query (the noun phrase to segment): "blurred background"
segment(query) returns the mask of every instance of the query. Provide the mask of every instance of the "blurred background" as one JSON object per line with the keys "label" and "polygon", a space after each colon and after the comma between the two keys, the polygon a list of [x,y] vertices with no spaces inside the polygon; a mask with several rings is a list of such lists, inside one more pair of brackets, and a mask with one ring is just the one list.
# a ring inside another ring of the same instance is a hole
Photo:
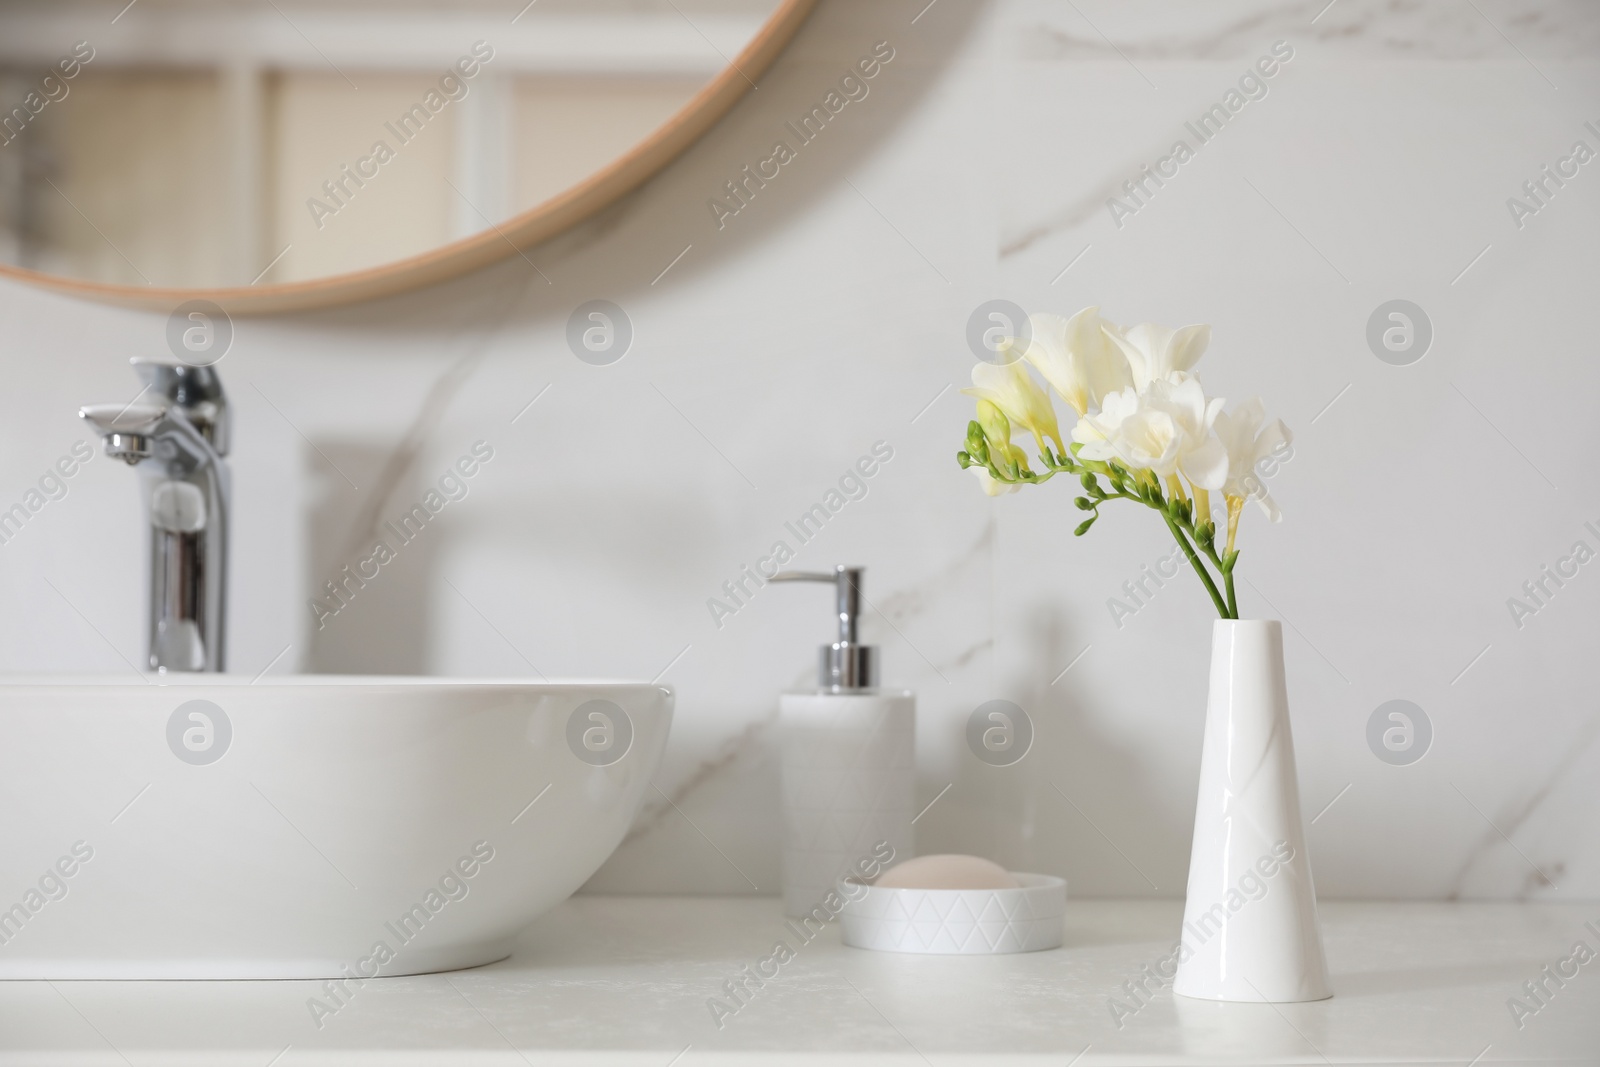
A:
{"label": "blurred background", "polygon": [[[450,283],[364,304],[236,321],[220,373],[235,410],[231,670],[654,679],[677,690],[678,709],[655,800],[590,891],[752,893],[779,880],[773,719],[780,690],[809,685],[832,622],[823,589],[766,587],[719,626],[706,605],[881,439],[895,457],[796,557],[795,566],[866,565],[867,638],[881,647],[885,683],[918,692],[919,851],[983,854],[1017,870],[1064,874],[1074,896],[1182,896],[1192,827],[1213,609],[1184,573],[1126,614],[1110,607],[1171,545],[1150,516],[1112,510],[1081,540],[1069,485],[989,499],[953,460],[971,416],[969,322],[989,300],[1066,314],[1096,303],[1113,322],[1212,323],[1213,345],[1198,368],[1209,390],[1235,403],[1256,395],[1295,432],[1294,453],[1269,482],[1285,521],[1244,516],[1239,596],[1247,616],[1282,619],[1295,738],[1318,891],[1327,896],[1520,899],[1600,898],[1600,717],[1593,672],[1600,571],[1590,562],[1531,617],[1515,618],[1507,602],[1600,526],[1600,370],[1589,313],[1600,268],[1600,162],[1587,162],[1520,219],[1507,205],[1600,128],[1600,6],[1586,0],[1225,0],[824,0],[772,68],[722,121],[643,188],[556,238]],[[458,156],[460,125],[501,74],[515,129],[572,129],[626,149],[601,100],[647,127],[644,82],[658,118],[733,53],[711,28],[761,13],[733,6],[618,4],[598,41],[619,45],[636,16],[693,22],[675,41],[704,66],[625,79],[516,67],[530,18],[585,18],[600,6],[505,3],[493,32],[466,21],[401,65],[357,64],[321,26],[366,6],[278,7],[344,71],[332,70],[272,5],[245,9],[277,51],[245,85],[213,64],[118,65],[113,33],[176,39],[160,2],[96,6],[98,26],[40,40],[5,107],[82,37],[98,49],[70,91],[0,154],[58,145],[51,169],[5,187],[40,204],[29,246],[95,278],[152,278],[251,277],[290,244],[271,279],[348,268],[481,227],[455,206],[494,155]],[[142,506],[133,473],[98,454],[0,550],[0,670],[126,674],[144,646]],[[135,398],[129,356],[167,354],[170,310],[127,310],[0,281],[0,347],[9,386],[0,432],[0,511],[87,434],[78,405]],[[324,628],[307,608],[375,522],[402,514],[478,439],[496,449],[469,491]],[[304,204],[481,36],[497,50],[481,77],[318,232]],[[972,710],[999,697],[1022,705],[1036,724],[1034,749],[1014,767],[984,765],[963,740]],[[586,148],[532,134],[494,166],[507,196],[546,196]],[[1389,764],[1368,745],[1371,716],[1397,698],[1429,716],[1431,746],[1410,765]],[[611,300],[631,325],[631,344],[606,366],[579,358],[569,323],[592,300]],[[1411,301],[1431,323],[1431,344],[1396,366],[1368,340],[1373,315],[1394,300]],[[894,58],[807,144],[787,131],[880,44]],[[1293,56],[1202,146],[1188,130],[1282,42]],[[710,205],[782,138],[796,154],[730,218]],[[1128,215],[1108,206],[1182,138],[1198,150]],[[233,137],[263,146],[253,215],[223,176]],[[223,113],[252,97],[258,141]],[[11,5],[5,18],[56,18],[61,5]],[[254,256],[228,259],[246,217]],[[544,110],[556,88],[590,102]],[[0,51],[29,38],[3,22]]]}
{"label": "blurred background", "polygon": [[[123,15],[104,2],[0,1],[0,103],[7,109],[7,151],[0,152],[0,262],[88,280],[129,284],[208,287],[301,280],[380,265],[466,237],[555,196],[623,155],[691,100],[747,44],[776,6],[776,0],[541,0],[526,2],[390,0],[137,0]],[[70,79],[51,69],[81,41],[88,62]],[[56,78],[37,113],[13,114],[48,75]],[[443,89],[440,83],[464,57],[475,74]],[[357,167],[381,140],[394,158]],[[323,188],[328,181],[343,184],[343,205]],[[343,176],[341,166],[366,174],[363,185]],[[419,103],[426,111],[402,124]]]}

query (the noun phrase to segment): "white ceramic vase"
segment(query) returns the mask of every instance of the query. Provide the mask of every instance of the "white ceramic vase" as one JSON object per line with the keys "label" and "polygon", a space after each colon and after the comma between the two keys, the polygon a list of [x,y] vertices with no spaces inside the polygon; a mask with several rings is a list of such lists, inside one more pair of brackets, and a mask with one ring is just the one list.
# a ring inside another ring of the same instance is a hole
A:
{"label": "white ceramic vase", "polygon": [[1219,619],[1214,623],[1210,683],[1187,894],[1174,992],[1186,996],[1219,1001],[1296,1002],[1331,997],[1301,812],[1285,682],[1281,624],[1276,621]]}

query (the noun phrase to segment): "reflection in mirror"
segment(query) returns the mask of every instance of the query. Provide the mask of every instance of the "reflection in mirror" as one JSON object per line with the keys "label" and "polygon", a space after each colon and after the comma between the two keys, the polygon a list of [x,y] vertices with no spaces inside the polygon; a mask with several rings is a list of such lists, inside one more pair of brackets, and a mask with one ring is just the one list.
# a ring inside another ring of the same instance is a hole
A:
{"label": "reflection in mirror", "polygon": [[745,47],[777,7],[777,0],[137,0],[51,3],[0,0],[0,262],[81,280],[140,285],[211,287],[297,281],[377,267],[490,228],[581,183],[626,153],[683,107]]}

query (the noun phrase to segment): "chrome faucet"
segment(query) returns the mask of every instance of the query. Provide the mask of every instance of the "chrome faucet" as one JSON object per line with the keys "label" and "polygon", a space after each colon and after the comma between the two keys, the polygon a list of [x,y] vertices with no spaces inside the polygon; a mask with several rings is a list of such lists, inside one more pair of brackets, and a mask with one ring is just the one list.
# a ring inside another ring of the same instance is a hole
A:
{"label": "chrome faucet", "polygon": [[223,458],[229,451],[231,420],[226,398],[215,369],[167,360],[135,358],[130,361],[145,387],[132,405],[86,405],[78,413],[102,435],[106,454],[140,466],[150,527],[149,666],[157,672],[224,670],[227,544],[231,477]]}

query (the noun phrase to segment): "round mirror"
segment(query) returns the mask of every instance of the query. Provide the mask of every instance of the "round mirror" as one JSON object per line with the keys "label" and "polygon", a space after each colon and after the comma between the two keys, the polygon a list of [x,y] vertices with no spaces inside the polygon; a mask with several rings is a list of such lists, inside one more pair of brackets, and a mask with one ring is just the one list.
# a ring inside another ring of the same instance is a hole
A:
{"label": "round mirror", "polygon": [[814,0],[102,0],[56,3],[0,0],[0,273],[126,304],[169,309],[188,297],[207,296],[240,313],[309,306],[378,295],[435,281],[505,256],[571,225],[647,179],[729,109],[789,39]]}

